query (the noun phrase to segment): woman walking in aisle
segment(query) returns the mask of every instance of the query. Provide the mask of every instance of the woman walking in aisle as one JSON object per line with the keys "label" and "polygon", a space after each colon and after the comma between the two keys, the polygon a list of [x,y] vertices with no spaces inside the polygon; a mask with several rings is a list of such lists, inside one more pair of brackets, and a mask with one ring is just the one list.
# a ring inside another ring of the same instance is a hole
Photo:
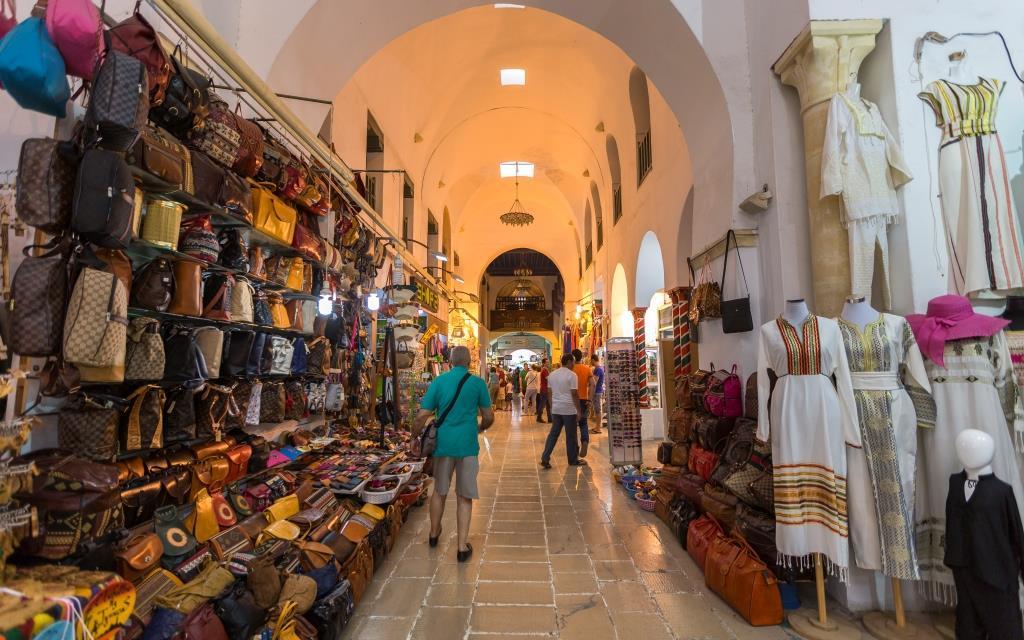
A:
{"label": "woman walking in aisle", "polygon": [[436,414],[437,442],[433,457],[434,492],[430,502],[430,528],[428,542],[430,547],[436,547],[440,538],[446,499],[454,472],[456,482],[457,508],[457,560],[462,563],[469,559],[473,550],[468,540],[472,510],[472,501],[479,498],[477,483],[479,443],[478,434],[486,430],[493,424],[494,418],[488,386],[482,379],[469,373],[470,351],[464,345],[451,349],[450,360],[452,369],[434,380],[425,392],[414,426],[414,435],[418,435]]}

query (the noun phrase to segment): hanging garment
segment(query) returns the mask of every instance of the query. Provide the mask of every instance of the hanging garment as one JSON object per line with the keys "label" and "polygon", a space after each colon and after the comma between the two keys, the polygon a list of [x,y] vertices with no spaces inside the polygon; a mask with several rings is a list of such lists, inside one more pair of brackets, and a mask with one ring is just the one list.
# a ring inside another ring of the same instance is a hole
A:
{"label": "hanging garment", "polygon": [[857,96],[837,94],[831,98],[822,157],[821,198],[842,194],[842,220],[849,233],[851,268],[851,290],[854,295],[871,298],[875,251],[877,246],[883,258],[883,291],[885,306],[890,306],[887,225],[897,220],[900,210],[895,189],[912,179],[896,140],[886,126],[876,105]]}
{"label": "hanging garment", "polygon": [[918,420],[916,405],[922,404],[921,413],[930,417],[934,412],[924,361],[909,324],[903,317],[883,313],[863,328],[842,319],[838,319],[846,349],[857,408],[862,448],[847,448],[850,535],[857,566],[867,570],[880,571],[886,576],[909,580],[920,579],[914,538],[913,515]]}
{"label": "hanging garment", "polygon": [[953,604],[956,600],[953,573],[944,565],[946,521],[945,512],[949,476],[963,469],[953,446],[957,436],[965,429],[979,429],[989,434],[995,441],[995,455],[992,464],[995,475],[1013,487],[1018,509],[1024,510],[1024,485],[1018,452],[1024,439],[1024,405],[1014,377],[1009,350],[1004,332],[1000,331],[991,336],[947,341],[943,355],[944,368],[930,359],[926,361],[926,370],[930,380],[935,407],[935,416],[918,415],[919,421],[932,422],[935,428],[918,431],[919,440],[915,513],[917,549],[922,579],[928,581],[926,594],[933,600]]}
{"label": "hanging garment", "polygon": [[[838,324],[833,320],[811,315],[797,328],[781,317],[761,327],[758,372],[759,416],[757,438],[766,442],[771,435],[777,547],[781,566],[813,567],[812,553],[824,554],[829,571],[845,582],[848,578],[849,556],[847,503],[846,446],[861,447],[854,396],[843,340]],[[770,391],[769,368],[778,378],[774,391]]]}
{"label": "hanging garment", "polygon": [[936,125],[942,129],[942,141],[939,147],[939,172],[940,198],[950,250],[952,270],[957,291],[973,297],[999,297],[1018,292],[1024,285],[1024,242],[1010,187],[1002,144],[995,127],[997,102],[1005,83],[997,79],[980,78],[976,85],[962,85],[943,80],[932,82],[918,96],[931,107],[936,117]]}
{"label": "hanging garment", "polygon": [[1006,335],[1014,371],[1015,378],[1019,387],[1024,388],[1024,331],[1006,331]]}

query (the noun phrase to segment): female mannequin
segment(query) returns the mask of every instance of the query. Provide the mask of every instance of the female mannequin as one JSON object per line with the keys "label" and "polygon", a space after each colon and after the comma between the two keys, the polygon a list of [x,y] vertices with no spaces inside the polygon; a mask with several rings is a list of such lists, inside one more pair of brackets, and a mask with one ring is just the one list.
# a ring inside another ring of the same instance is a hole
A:
{"label": "female mannequin", "polygon": [[783,314],[783,318],[793,326],[799,328],[810,315],[810,312],[804,299],[795,299],[793,300],[787,300]]}
{"label": "female mannequin", "polygon": [[842,314],[842,318],[847,321],[858,326],[862,332],[869,323],[876,321],[880,314],[867,302],[866,297],[860,296],[852,296],[847,298]]}
{"label": "female mannequin", "polygon": [[968,429],[958,435],[955,442],[956,453],[965,470],[951,476],[946,504],[945,563],[953,572],[957,596],[956,638],[994,638],[1017,640],[1024,638],[1019,602],[1019,582],[1024,564],[1024,534],[1013,488],[992,473],[995,444],[993,438],[985,432]]}

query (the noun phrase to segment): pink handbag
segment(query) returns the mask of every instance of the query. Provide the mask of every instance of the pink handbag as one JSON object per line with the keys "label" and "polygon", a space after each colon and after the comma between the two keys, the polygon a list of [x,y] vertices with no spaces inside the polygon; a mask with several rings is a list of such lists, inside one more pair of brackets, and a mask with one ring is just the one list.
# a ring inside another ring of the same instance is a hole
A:
{"label": "pink handbag", "polygon": [[291,459],[279,450],[274,450],[269,455],[267,461],[267,468],[289,463]]}
{"label": "pink handbag", "polygon": [[739,417],[743,415],[743,385],[737,373],[737,367],[734,363],[731,371],[717,370],[709,377],[704,398],[705,407],[708,412],[719,417]]}
{"label": "pink handbag", "polygon": [[17,25],[16,8],[14,0],[0,0],[0,40],[12,29]]}
{"label": "pink handbag", "polygon": [[91,0],[49,0],[46,9],[45,18],[47,30],[64,60],[67,74],[88,80],[92,78],[98,62],[103,45],[101,20],[98,10]]}

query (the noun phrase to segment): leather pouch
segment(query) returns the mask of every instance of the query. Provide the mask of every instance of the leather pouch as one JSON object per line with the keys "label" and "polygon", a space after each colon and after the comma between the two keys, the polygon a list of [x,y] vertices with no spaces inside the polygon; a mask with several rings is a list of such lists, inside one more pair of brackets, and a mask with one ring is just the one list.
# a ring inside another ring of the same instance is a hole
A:
{"label": "leather pouch", "polygon": [[298,514],[300,509],[300,503],[298,497],[293,494],[276,501],[267,509],[265,513],[269,521],[273,523],[282,520],[286,520]]}
{"label": "leather pouch", "polygon": [[134,582],[145,576],[152,570],[158,567],[160,559],[163,554],[163,545],[159,536],[154,533],[147,533],[134,536],[115,552],[115,556],[118,566],[118,572],[127,580]]}

